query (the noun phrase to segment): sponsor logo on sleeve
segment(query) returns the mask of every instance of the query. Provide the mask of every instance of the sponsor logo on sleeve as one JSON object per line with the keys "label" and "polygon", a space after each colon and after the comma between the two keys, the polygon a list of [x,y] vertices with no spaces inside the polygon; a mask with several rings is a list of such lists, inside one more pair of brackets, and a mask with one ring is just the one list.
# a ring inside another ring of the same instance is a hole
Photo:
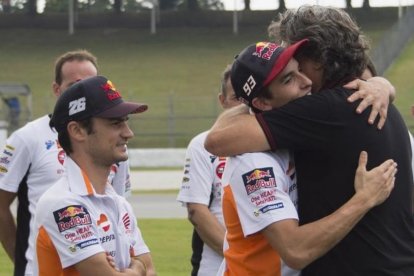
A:
{"label": "sponsor logo on sleeve", "polygon": [[221,162],[217,165],[216,170],[216,174],[219,179],[221,179],[223,174],[226,162],[224,161],[225,162]]}
{"label": "sponsor logo on sleeve", "polygon": [[273,168],[269,167],[265,167],[267,168],[257,168],[242,175],[242,177],[247,194],[249,195],[261,189],[268,189],[276,187],[276,182],[273,170]]}
{"label": "sponsor logo on sleeve", "polygon": [[76,227],[86,225],[90,225],[92,222],[90,215],[87,209],[80,205],[71,205],[60,209],[53,212],[54,218],[60,232],[63,232]]}

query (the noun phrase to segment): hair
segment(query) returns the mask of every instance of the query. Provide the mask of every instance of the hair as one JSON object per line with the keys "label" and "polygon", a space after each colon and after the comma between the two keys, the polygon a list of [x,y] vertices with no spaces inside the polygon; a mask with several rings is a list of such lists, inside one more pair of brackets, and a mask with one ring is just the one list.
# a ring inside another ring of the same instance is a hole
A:
{"label": "hair", "polygon": [[283,43],[292,44],[306,38],[310,41],[298,50],[297,57],[303,56],[321,64],[324,70],[322,83],[324,88],[340,85],[352,79],[359,77],[367,66],[368,62],[368,56],[369,44],[367,40],[351,17],[344,11],[338,8],[316,6],[310,6],[306,5],[301,7],[296,10],[289,10],[279,15],[279,20],[271,23],[268,28],[269,36],[278,41]]}
{"label": "hair", "polygon": [[97,68],[98,68],[97,61],[97,59],[93,54],[86,50],[75,50],[77,51],[73,51],[67,52],[62,55],[56,59],[55,64],[55,82],[60,85],[62,82],[62,69],[63,65],[67,62],[74,61],[89,61]]}
{"label": "hair", "polygon": [[230,64],[228,64],[225,69],[222,73],[221,78],[221,87],[220,93],[222,93],[224,97],[227,97],[227,83],[231,76],[231,71],[232,65]]}
{"label": "hair", "polygon": [[[66,153],[69,156],[73,151],[72,145],[70,139],[67,129],[63,129],[65,130],[58,132],[58,140],[60,145]],[[92,117],[90,117],[84,120],[80,121],[79,120],[80,127],[86,129],[88,135],[93,133],[93,122]]]}

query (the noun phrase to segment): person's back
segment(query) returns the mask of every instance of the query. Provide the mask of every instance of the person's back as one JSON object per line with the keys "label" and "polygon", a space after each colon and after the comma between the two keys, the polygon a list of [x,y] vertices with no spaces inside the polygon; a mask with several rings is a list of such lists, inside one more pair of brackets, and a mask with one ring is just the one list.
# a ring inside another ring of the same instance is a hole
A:
{"label": "person's back", "polygon": [[348,104],[346,98],[352,93],[340,87],[333,90],[326,90],[317,94],[299,99],[273,113],[271,129],[278,148],[288,148],[294,150],[298,178],[299,210],[300,223],[305,224],[330,214],[350,198],[354,192],[354,188],[351,184],[357,164],[355,161],[360,151],[364,150],[369,153],[368,168],[376,166],[387,158],[393,158],[398,164],[399,169],[396,179],[395,188],[388,200],[383,204],[372,209],[357,225],[346,238],[324,256],[303,270],[304,275],[414,275],[414,220],[411,203],[413,179],[411,167],[411,148],[407,129],[401,116],[394,106],[390,105],[386,124],[381,131],[367,124],[368,110],[361,116],[355,113],[356,104]]}

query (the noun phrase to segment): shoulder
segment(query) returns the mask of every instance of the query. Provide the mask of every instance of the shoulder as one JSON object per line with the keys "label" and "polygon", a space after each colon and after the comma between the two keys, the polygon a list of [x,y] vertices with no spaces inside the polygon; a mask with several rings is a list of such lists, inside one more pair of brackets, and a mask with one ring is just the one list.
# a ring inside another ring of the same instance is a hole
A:
{"label": "shoulder", "polygon": [[202,146],[204,149],[204,143],[206,139],[207,134],[208,136],[209,131],[205,131],[201,133],[200,133],[191,139],[190,143],[189,143],[188,147],[198,147]]}
{"label": "shoulder", "polygon": [[10,138],[15,137],[19,137],[27,141],[31,140],[35,140],[38,137],[49,135],[49,134],[54,132],[53,131],[49,126],[49,123],[50,119],[48,115],[46,115],[37,119],[27,123],[27,124],[13,132]]}

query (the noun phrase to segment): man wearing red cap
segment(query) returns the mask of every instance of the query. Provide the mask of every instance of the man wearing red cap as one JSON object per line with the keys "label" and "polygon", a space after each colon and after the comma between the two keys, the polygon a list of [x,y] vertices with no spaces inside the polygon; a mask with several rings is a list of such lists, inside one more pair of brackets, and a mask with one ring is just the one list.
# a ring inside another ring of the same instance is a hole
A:
{"label": "man wearing red cap", "polygon": [[111,81],[100,75],[82,80],[72,85],[57,101],[50,124],[58,133],[59,142],[67,155],[65,162],[65,175],[43,194],[38,203],[35,221],[35,275],[155,275],[148,249],[143,240],[131,207],[125,199],[117,194],[108,182],[108,176],[113,163],[128,160],[127,149],[128,140],[134,136],[127,123],[129,114],[144,112],[148,106],[144,104],[125,102]]}
{"label": "man wearing red cap", "polygon": [[[287,150],[279,150],[275,152],[248,153],[228,158],[223,177],[223,213],[227,231],[224,251],[225,261],[221,267],[220,275],[299,275],[299,270],[328,251],[352,229],[368,210],[384,201],[392,190],[395,171],[395,164],[390,159],[368,173],[365,169],[367,154],[361,154],[355,184],[356,192],[350,200],[330,215],[322,219],[303,226],[298,226],[296,174],[293,157]],[[312,82],[298,69],[298,62],[293,58],[294,52],[308,41],[304,40],[284,49],[275,43],[263,42],[254,44],[243,50],[233,63],[231,78],[237,96],[257,113],[282,106],[293,98],[310,95]],[[256,51],[259,45],[260,52]]]}

